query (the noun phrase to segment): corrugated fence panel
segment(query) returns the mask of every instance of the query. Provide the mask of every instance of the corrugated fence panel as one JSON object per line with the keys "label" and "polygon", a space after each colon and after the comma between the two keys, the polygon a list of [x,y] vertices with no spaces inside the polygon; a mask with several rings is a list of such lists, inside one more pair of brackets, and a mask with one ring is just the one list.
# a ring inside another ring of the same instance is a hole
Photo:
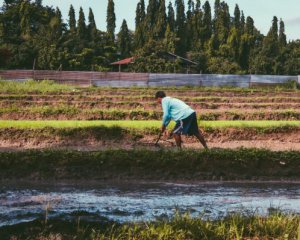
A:
{"label": "corrugated fence panel", "polygon": [[268,85],[276,85],[285,83],[291,80],[294,81],[298,81],[298,77],[296,76],[286,76],[268,75],[251,75],[251,82],[250,86]]}
{"label": "corrugated fence panel", "polygon": [[93,81],[93,83],[94,86],[103,87],[148,87],[147,81],[136,81],[128,80],[115,80],[117,81],[111,80],[97,80]]}
{"label": "corrugated fence panel", "polygon": [[14,71],[9,70],[7,71],[0,71],[0,78],[4,79],[9,80],[23,81],[29,79],[33,79],[33,71],[31,70],[12,70]]}
{"label": "corrugated fence panel", "polygon": [[228,86],[245,87],[249,87],[250,81],[250,75],[226,75],[204,74],[150,74],[149,81],[149,86],[209,86],[207,87],[214,86]]}
{"label": "corrugated fence panel", "polygon": [[250,76],[248,75],[227,75],[209,74],[205,74],[201,75],[201,82],[202,86],[210,87],[215,86],[231,86],[245,88],[249,87],[250,83]]}
{"label": "corrugated fence panel", "polygon": [[202,75],[196,74],[150,74],[149,77],[149,85],[150,87],[169,86],[199,86],[201,85],[201,81],[200,76]]}
{"label": "corrugated fence panel", "polygon": [[99,86],[120,87],[135,87],[133,86],[140,87],[147,87],[148,85],[149,74],[145,73],[119,73],[109,72],[107,73],[96,73],[94,74],[92,84],[95,86]]}
{"label": "corrugated fence panel", "polygon": [[112,72],[101,72],[79,71],[68,71],[34,70],[9,70],[5,71],[0,71],[0,78],[8,80],[23,81],[28,79],[43,80],[53,80],[59,83],[63,83],[72,85],[89,86],[93,85],[96,86],[128,87],[137,86],[143,87],[178,86],[229,86],[242,87],[270,85],[275,85],[282,84],[290,80],[298,81],[300,84],[300,76],[286,76],[264,75],[230,75],[208,74],[160,74],[138,73]]}

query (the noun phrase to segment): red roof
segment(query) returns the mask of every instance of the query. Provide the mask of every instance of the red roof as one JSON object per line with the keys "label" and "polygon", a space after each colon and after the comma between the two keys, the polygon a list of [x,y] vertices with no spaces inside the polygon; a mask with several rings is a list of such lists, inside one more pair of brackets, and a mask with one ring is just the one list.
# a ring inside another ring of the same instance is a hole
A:
{"label": "red roof", "polygon": [[116,62],[111,63],[111,65],[122,65],[126,64],[133,63],[134,58],[132,56],[131,58],[127,58]]}

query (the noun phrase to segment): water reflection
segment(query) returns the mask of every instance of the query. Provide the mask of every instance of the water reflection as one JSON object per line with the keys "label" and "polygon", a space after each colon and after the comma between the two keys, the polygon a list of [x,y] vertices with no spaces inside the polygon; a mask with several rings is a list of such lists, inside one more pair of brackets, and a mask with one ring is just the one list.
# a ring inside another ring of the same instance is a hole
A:
{"label": "water reflection", "polygon": [[170,217],[177,211],[182,213],[188,212],[193,216],[200,216],[204,218],[216,218],[224,216],[230,212],[243,211],[255,211],[259,214],[263,215],[267,214],[270,208],[279,208],[284,211],[300,213],[300,184],[295,183],[291,184],[259,183],[208,183],[186,184],[160,183],[145,183],[109,184],[101,183],[103,184],[65,185],[66,184],[39,186],[25,184],[26,186],[2,185],[0,191],[0,226],[10,225],[22,222],[31,221],[38,218],[43,219],[46,215],[49,218],[63,215],[66,218],[81,216],[85,216],[92,221],[97,219],[97,217],[106,217],[117,222],[147,221],[162,217]]}

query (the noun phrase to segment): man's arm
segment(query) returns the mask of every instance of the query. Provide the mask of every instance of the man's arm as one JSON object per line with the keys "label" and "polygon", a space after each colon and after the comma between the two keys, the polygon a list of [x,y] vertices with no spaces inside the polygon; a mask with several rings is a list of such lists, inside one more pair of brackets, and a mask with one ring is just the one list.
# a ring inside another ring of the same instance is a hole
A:
{"label": "man's arm", "polygon": [[171,118],[169,112],[169,101],[165,101],[167,100],[163,101],[162,100],[163,116],[162,125],[161,132],[163,133],[166,129],[166,128],[170,122],[171,120]]}

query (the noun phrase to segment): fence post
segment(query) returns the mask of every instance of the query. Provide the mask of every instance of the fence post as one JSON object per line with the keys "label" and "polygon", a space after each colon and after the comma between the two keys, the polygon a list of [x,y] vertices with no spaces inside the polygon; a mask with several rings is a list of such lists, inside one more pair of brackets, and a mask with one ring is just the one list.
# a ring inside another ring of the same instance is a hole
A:
{"label": "fence post", "polygon": [[298,84],[300,84],[300,75],[298,75]]}
{"label": "fence post", "polygon": [[33,80],[35,80],[35,67],[36,63],[36,59],[35,57],[33,64]]}

